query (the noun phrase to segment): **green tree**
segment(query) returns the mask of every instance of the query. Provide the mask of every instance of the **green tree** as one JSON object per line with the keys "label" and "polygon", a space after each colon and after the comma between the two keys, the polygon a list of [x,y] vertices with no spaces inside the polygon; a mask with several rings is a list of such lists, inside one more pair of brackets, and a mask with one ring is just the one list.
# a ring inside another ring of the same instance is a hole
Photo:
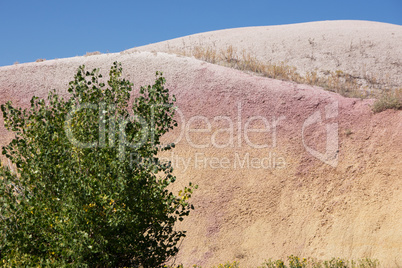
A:
{"label": "green tree", "polygon": [[174,96],[170,96],[161,73],[157,73],[154,85],[141,88],[132,104],[132,115],[128,112],[132,83],[121,78],[122,72],[121,64],[115,62],[111,68],[106,86],[98,69],[85,72],[85,66],[80,67],[69,87],[70,99],[65,99],[53,91],[49,93],[47,100],[32,97],[30,109],[14,108],[10,102],[1,106],[6,128],[15,132],[15,138],[1,151],[12,164],[0,166],[0,243],[0,259],[3,264],[14,266],[29,266],[38,265],[83,267],[104,266],[158,267],[177,254],[179,241],[185,236],[185,231],[174,230],[175,223],[187,216],[193,207],[188,201],[195,187],[191,183],[175,196],[167,187],[175,181],[171,164],[158,160],[158,153],[173,148],[174,144],[163,145],[160,138],[177,124],[174,118]]}

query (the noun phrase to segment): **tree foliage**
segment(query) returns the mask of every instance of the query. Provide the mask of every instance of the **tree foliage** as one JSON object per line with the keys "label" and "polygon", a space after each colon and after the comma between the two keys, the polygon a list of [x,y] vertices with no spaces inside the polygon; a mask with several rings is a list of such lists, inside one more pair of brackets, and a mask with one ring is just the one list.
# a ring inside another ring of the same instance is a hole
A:
{"label": "tree foliage", "polygon": [[142,87],[133,102],[131,116],[128,111],[132,83],[122,78],[122,65],[115,62],[111,68],[107,85],[98,69],[87,71],[82,65],[69,85],[70,98],[65,99],[53,91],[49,93],[47,101],[33,96],[29,109],[16,108],[9,102],[1,106],[6,128],[16,133],[15,138],[1,151],[13,165],[0,166],[0,258],[3,264],[14,266],[48,265],[53,266],[107,266],[158,267],[178,252],[178,243],[185,235],[185,231],[174,230],[175,223],[187,216],[193,207],[188,201],[194,188],[191,184],[183,189],[177,197],[167,187],[175,181],[171,164],[158,160],[158,152],[173,148],[174,144],[163,145],[160,138],[177,124],[174,118],[174,96],[170,96],[162,74],[157,72],[155,82],[152,86]]}

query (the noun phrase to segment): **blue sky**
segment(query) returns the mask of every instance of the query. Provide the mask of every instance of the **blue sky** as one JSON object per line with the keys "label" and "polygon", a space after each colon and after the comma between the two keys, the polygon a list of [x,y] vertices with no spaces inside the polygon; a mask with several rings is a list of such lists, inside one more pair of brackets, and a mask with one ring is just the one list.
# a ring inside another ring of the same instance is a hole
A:
{"label": "blue sky", "polygon": [[347,0],[327,1],[323,0],[303,1],[263,1],[211,0],[195,1],[191,0],[139,1],[110,1],[74,0],[64,1],[0,0],[0,66],[10,65],[17,61],[21,63],[34,61],[39,58],[49,59],[71,57],[95,51],[106,52],[117,52],[134,47],[197,33],[215,30],[239,27],[273,25],[325,20],[341,20],[345,19],[378,21],[402,25],[402,0],[362,1]]}

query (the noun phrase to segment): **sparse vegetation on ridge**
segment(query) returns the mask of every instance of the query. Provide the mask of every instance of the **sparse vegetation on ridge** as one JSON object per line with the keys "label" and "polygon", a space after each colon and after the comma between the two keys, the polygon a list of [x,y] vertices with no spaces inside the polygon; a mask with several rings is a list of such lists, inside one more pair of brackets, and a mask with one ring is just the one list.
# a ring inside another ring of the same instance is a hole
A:
{"label": "sparse vegetation on ridge", "polygon": [[97,51],[93,51],[95,52],[88,52],[84,55],[86,56],[101,55],[101,52]]}
{"label": "sparse vegetation on ridge", "polygon": [[230,45],[225,49],[219,51],[211,47],[206,47],[197,46],[190,50],[171,51],[169,52],[185,56],[192,56],[203,61],[257,74],[266,77],[321,87],[327,90],[338,93],[345,97],[364,98],[375,98],[378,100],[373,107],[373,112],[379,112],[388,109],[402,109],[402,89],[394,86],[389,86],[384,83],[380,83],[374,76],[357,77],[339,70],[334,71],[322,70],[311,71],[304,74],[300,74],[296,67],[288,65],[284,62],[276,63],[265,63],[258,60],[257,58],[243,50],[239,53],[236,48]]}

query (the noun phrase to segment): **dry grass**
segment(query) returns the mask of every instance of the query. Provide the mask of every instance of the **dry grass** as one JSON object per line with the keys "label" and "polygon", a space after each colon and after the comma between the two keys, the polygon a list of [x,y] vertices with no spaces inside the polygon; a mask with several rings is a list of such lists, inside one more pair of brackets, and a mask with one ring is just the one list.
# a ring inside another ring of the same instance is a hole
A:
{"label": "dry grass", "polygon": [[[267,62],[262,62],[252,55],[243,50],[239,53],[236,48],[231,45],[219,51],[211,47],[207,47],[197,46],[190,50],[170,51],[172,53],[185,56],[192,56],[196,58],[207,62],[261,75],[266,77],[321,87],[327,90],[338,93],[345,97],[374,98],[381,99],[381,104],[377,104],[378,107],[384,107],[395,109],[401,109],[402,103],[402,94],[397,95],[395,92],[401,91],[394,85],[390,86],[373,76],[366,75],[363,77],[357,77],[339,70],[333,71],[325,71],[321,70],[311,71],[304,74],[300,74],[296,67],[287,65],[285,62],[275,63]],[[373,108],[373,111],[380,111],[381,109]]]}
{"label": "dry grass", "polygon": [[381,112],[388,109],[401,110],[402,110],[402,88],[397,90],[393,92],[386,92],[377,98],[372,107],[372,111],[375,113]]}
{"label": "dry grass", "polygon": [[88,52],[84,55],[86,56],[101,55],[101,52],[97,51],[93,51],[95,52]]}
{"label": "dry grass", "polygon": [[39,63],[37,62],[42,62],[46,61],[46,59],[42,59],[40,58],[35,61],[36,62]]}

